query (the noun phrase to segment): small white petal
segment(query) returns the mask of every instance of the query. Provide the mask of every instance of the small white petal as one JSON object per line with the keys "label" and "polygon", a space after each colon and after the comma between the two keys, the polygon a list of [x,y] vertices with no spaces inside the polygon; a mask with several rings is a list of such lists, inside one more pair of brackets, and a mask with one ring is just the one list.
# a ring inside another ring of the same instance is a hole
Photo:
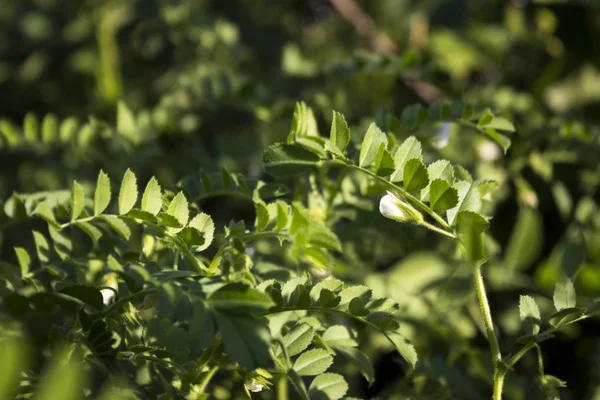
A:
{"label": "small white petal", "polygon": [[398,200],[391,194],[386,194],[380,201],[379,210],[381,214],[385,217],[392,219],[401,219],[405,218],[405,214],[398,206],[396,202]]}
{"label": "small white petal", "polygon": [[257,392],[261,392],[263,389],[263,385],[258,383],[253,379],[250,383],[246,383],[246,388],[250,391],[255,393]]}
{"label": "small white petal", "polygon": [[443,148],[447,146],[449,142],[449,138],[452,128],[450,123],[443,123],[437,135],[432,138],[431,145],[435,148],[439,149]]}
{"label": "small white petal", "polygon": [[479,154],[480,159],[484,161],[493,161],[499,158],[501,154],[498,146],[490,141],[486,140],[479,145],[477,150]]}
{"label": "small white petal", "polygon": [[[112,301],[115,296],[115,291],[110,289],[105,288],[100,290],[103,300],[103,304],[107,305]],[[112,282],[105,286],[107,286],[111,287],[115,289],[118,287],[116,282]]]}

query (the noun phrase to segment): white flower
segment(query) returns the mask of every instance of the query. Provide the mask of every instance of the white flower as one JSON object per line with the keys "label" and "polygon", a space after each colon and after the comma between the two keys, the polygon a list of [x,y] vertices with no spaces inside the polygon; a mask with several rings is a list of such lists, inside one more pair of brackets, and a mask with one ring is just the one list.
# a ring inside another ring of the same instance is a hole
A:
{"label": "white flower", "polygon": [[449,138],[452,128],[451,124],[447,122],[442,124],[437,135],[434,136],[431,141],[431,145],[435,148],[439,149],[443,148],[447,146],[449,142]]}
{"label": "white flower", "polygon": [[118,286],[116,281],[109,282],[106,286],[113,288],[114,290],[106,288],[101,289],[100,291],[103,299],[103,304],[107,305],[112,301],[115,296],[115,292]]}
{"label": "white flower", "polygon": [[388,191],[386,195],[380,200],[379,211],[385,217],[401,222],[415,223],[417,224],[423,221],[423,217],[421,213],[416,210],[409,204],[401,200],[392,193]]}
{"label": "white flower", "polygon": [[480,159],[484,161],[493,161],[498,159],[501,155],[499,147],[494,143],[488,140],[484,140],[481,144],[480,143],[477,149],[479,154]]}
{"label": "white flower", "polygon": [[261,392],[263,389],[263,385],[258,383],[257,383],[255,379],[251,379],[253,380],[249,383],[246,383],[245,385],[248,390],[255,393],[257,392]]}

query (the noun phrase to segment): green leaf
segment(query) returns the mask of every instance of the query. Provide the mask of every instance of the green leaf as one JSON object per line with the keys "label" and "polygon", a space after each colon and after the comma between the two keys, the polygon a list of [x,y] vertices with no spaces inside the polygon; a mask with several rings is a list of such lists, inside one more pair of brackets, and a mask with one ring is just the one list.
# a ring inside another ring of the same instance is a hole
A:
{"label": "green leaf", "polygon": [[64,143],[71,141],[74,138],[79,127],[79,124],[76,118],[70,117],[63,120],[60,125],[59,132],[59,137],[61,142]]}
{"label": "green leaf", "polygon": [[91,224],[86,222],[76,222],[75,225],[79,228],[92,239],[94,243],[97,243],[100,238],[101,238],[103,234],[101,230],[98,229],[98,228]]}
{"label": "green leaf", "polygon": [[180,191],[173,199],[169,205],[167,210],[167,214],[174,217],[179,222],[181,226],[185,226],[187,224],[189,216],[189,211],[188,202],[184,194]]}
{"label": "green leaf", "polygon": [[77,220],[81,214],[84,208],[85,202],[85,195],[83,187],[76,181],[74,181],[71,199],[71,221]]}
{"label": "green leaf", "polygon": [[468,261],[479,261],[485,258],[484,243],[484,233],[489,227],[489,222],[482,216],[476,213],[469,211],[461,211],[458,216],[456,228],[459,240],[464,248]]}
{"label": "green leaf", "polygon": [[38,204],[32,214],[39,216],[55,228],[60,229],[60,226],[56,220],[53,212],[48,203],[44,201],[44,202]]}
{"label": "green leaf", "polygon": [[351,314],[355,316],[362,317],[366,316],[369,314],[369,310],[366,309],[363,303],[360,298],[353,298],[350,302],[348,308]]}
{"label": "green leaf", "polygon": [[340,325],[334,325],[330,327],[323,333],[322,338],[326,344],[334,348],[345,347],[355,347],[359,345],[354,338],[350,331],[346,326]]}
{"label": "green leaf", "polygon": [[343,115],[339,112],[333,111],[333,116],[331,128],[330,133],[330,138],[331,142],[342,154],[348,145],[350,141],[350,131]]}
{"label": "green leaf", "polygon": [[270,221],[270,218],[267,206],[262,200],[256,199],[255,198],[254,202],[256,214],[255,224],[256,232],[260,232],[264,230],[267,226]]}
{"label": "green leaf", "polygon": [[118,201],[118,209],[120,215],[124,215],[128,213],[133,207],[137,201],[138,192],[137,189],[137,179],[134,173],[128,168],[124,175],[121,185]]}
{"label": "green leaf", "polygon": [[537,258],[541,250],[543,238],[543,234],[541,217],[537,211],[528,207],[519,209],[519,213],[507,246],[504,258],[504,262],[506,267],[513,270],[517,269],[522,270],[530,266]]}
{"label": "green leaf", "polygon": [[336,294],[330,290],[326,288],[321,288],[319,296],[318,301],[321,307],[328,308],[332,308],[337,306],[341,301],[341,297]]}
{"label": "green leaf", "polygon": [[451,186],[454,182],[454,168],[449,161],[445,160],[439,160],[432,163],[427,167],[430,183],[426,188],[421,191],[421,199],[424,201],[429,201],[429,194],[431,183],[432,182],[437,179],[441,179],[447,181]]}
{"label": "green leaf", "polygon": [[394,160],[395,170],[390,179],[391,182],[398,182],[403,180],[405,163],[412,159],[421,159],[422,155],[422,151],[421,144],[413,135],[405,140],[397,150],[394,156]]}
{"label": "green leaf", "polygon": [[237,362],[243,367],[252,370],[258,367],[263,367],[271,362],[271,357],[269,353],[270,341],[269,329],[264,321],[242,316],[231,316],[216,311],[215,315],[226,353],[233,361]]}
{"label": "green leaf", "polygon": [[431,209],[437,211],[441,211],[450,209],[456,206],[458,202],[458,191],[449,185],[448,181],[441,179],[435,179],[430,183],[429,194],[429,201]]}
{"label": "green leaf", "polygon": [[32,231],[35,246],[38,259],[43,263],[46,263],[50,261],[53,255],[50,249],[50,245],[49,245],[48,241],[44,235],[37,231]]}
{"label": "green leaf", "polygon": [[[285,346],[288,355],[293,356],[302,352],[309,346],[313,339],[314,335],[314,331],[313,327],[305,323],[296,325],[290,332],[283,336],[282,341]],[[277,355],[281,354],[282,352],[280,348],[278,348],[276,354]]]}
{"label": "green leaf", "polygon": [[210,295],[208,299],[209,305],[216,310],[243,314],[264,312],[274,304],[269,296],[257,290],[239,283],[234,283],[225,286],[217,290]]}
{"label": "green leaf", "polygon": [[317,221],[311,221],[308,225],[308,231],[307,238],[309,243],[316,246],[336,251],[341,251],[341,244],[338,238],[328,227],[321,223]]}
{"label": "green leaf", "polygon": [[453,226],[460,211],[471,211],[476,213],[480,211],[481,205],[480,194],[476,187],[472,183],[465,181],[459,181],[454,186],[458,193],[458,204],[447,212],[448,223]]}
{"label": "green leaf", "polygon": [[405,108],[402,112],[401,117],[401,124],[403,127],[410,128],[421,124],[427,119],[428,113],[427,109],[419,104],[415,104]]}
{"label": "green leaf", "polygon": [[523,333],[531,335],[536,335],[540,331],[541,318],[539,309],[535,301],[532,297],[525,295],[520,295],[519,309],[520,317],[523,323]]}
{"label": "green leaf", "polygon": [[490,129],[506,131],[510,132],[514,132],[515,130],[513,123],[506,119],[501,117],[494,117],[493,120],[484,124],[479,124],[483,128],[490,128]]}
{"label": "green leaf", "polygon": [[107,174],[101,170],[98,176],[95,192],[94,199],[94,215],[99,215],[107,208],[109,204],[111,199],[111,195],[110,180]]}
{"label": "green leaf", "polygon": [[360,372],[371,385],[375,380],[375,372],[372,363],[364,352],[358,349],[351,347],[337,347],[336,350],[340,352],[344,356],[348,358],[351,364],[357,367]]}
{"label": "green leaf", "polygon": [[310,376],[322,374],[324,372],[330,367],[333,362],[333,357],[326,351],[322,349],[312,349],[301,354],[294,363],[293,368],[300,376]]}
{"label": "green leaf", "polygon": [[350,303],[351,299],[358,298],[364,302],[362,303],[367,303],[371,297],[372,291],[371,289],[365,286],[361,285],[357,285],[346,288],[339,293],[341,300],[342,305]]}
{"label": "green leaf", "polygon": [[14,249],[16,254],[21,273],[21,277],[24,277],[28,275],[31,265],[31,258],[29,254],[24,248],[20,247],[15,247]]}
{"label": "green leaf", "polygon": [[492,122],[494,118],[494,116],[490,108],[486,108],[482,113],[477,123],[478,127],[479,125],[480,127]]}
{"label": "green leaf", "polygon": [[317,128],[317,124],[312,110],[305,102],[301,101],[296,103],[292,121],[291,132],[290,134],[294,136],[320,136]]}
{"label": "green leaf", "polygon": [[395,166],[393,158],[390,152],[382,146],[380,149],[381,155],[378,155],[377,159],[378,161],[375,170],[378,176],[387,176],[391,174],[395,171]]}
{"label": "green leaf", "polygon": [[125,240],[129,240],[131,233],[130,229],[126,222],[119,217],[114,215],[102,215],[101,218],[106,221],[111,228],[120,236]]}
{"label": "green leaf", "polygon": [[575,321],[580,317],[584,315],[586,310],[582,308],[564,308],[559,311],[553,314],[549,317],[549,321],[550,325],[557,328],[566,325]]}
{"label": "green leaf", "polygon": [[199,213],[189,222],[188,226],[196,230],[201,233],[204,240],[202,244],[195,245],[194,250],[199,252],[204,250],[209,247],[213,240],[215,228],[214,223],[212,219],[209,215],[204,213]]}
{"label": "green leaf", "polygon": [[311,399],[322,400],[324,399],[335,400],[341,399],[345,395],[348,390],[348,385],[342,376],[334,373],[326,373],[318,376],[313,380],[309,388],[309,394]]}
{"label": "green leaf", "polygon": [[153,215],[157,215],[160,211],[162,207],[162,197],[161,188],[158,182],[155,177],[152,177],[148,183],[146,187],[142,198],[141,207],[142,211],[148,212]]}
{"label": "green leaf", "polygon": [[316,165],[320,158],[314,153],[296,145],[284,144],[278,143],[268,147],[263,156],[263,160],[265,164],[265,171],[269,174],[277,178],[288,177],[298,175],[306,171]]}
{"label": "green leaf", "polygon": [[131,140],[135,142],[138,135],[137,126],[134,114],[124,101],[119,101],[117,107],[117,132],[121,134]]}
{"label": "green leaf", "polygon": [[[22,374],[29,366],[30,352],[28,344],[22,335],[12,335],[8,334],[0,339],[0,354],[2,354],[2,374],[0,374],[0,398],[5,399],[15,398],[14,390],[18,388],[22,379]],[[6,302],[7,296],[4,299],[4,306],[7,307]]]}
{"label": "green leaf", "polygon": [[30,112],[25,115],[23,126],[23,131],[25,139],[30,142],[35,143],[39,141],[39,119],[34,113]]}
{"label": "green leaf", "polygon": [[103,306],[103,298],[101,292],[96,288],[91,286],[81,285],[73,285],[62,289],[58,292],[72,297],[73,297],[94,308],[97,310],[102,310]]}
{"label": "green leaf", "polygon": [[570,279],[567,279],[562,282],[557,283],[555,287],[553,298],[554,304],[557,311],[560,311],[564,309],[573,308],[576,306],[576,294],[574,286]]}
{"label": "green leaf", "polygon": [[405,190],[410,192],[420,190],[426,187],[429,182],[428,172],[425,166],[421,160],[417,158],[409,160],[405,165],[403,176],[403,181]]}
{"label": "green leaf", "polygon": [[56,140],[58,136],[59,127],[59,123],[57,117],[52,114],[47,114],[44,118],[42,122],[41,134],[42,142],[45,144],[53,144]]}
{"label": "green leaf", "polygon": [[413,345],[404,337],[397,332],[389,331],[385,331],[384,333],[386,336],[394,345],[399,354],[414,368],[416,365],[418,359],[417,354],[415,350]]}
{"label": "green leaf", "polygon": [[387,144],[387,136],[379,129],[375,123],[372,123],[369,127],[362,143],[359,156],[359,166],[364,167],[369,166],[375,163],[381,146],[385,147]]}

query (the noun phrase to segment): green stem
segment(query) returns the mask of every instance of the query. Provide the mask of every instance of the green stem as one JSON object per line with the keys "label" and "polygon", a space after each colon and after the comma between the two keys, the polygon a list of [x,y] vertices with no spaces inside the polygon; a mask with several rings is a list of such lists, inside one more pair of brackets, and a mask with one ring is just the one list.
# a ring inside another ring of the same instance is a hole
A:
{"label": "green stem", "polygon": [[277,400],[288,400],[288,385],[287,378],[286,374],[281,374],[278,379],[277,384]]}
{"label": "green stem", "polygon": [[200,382],[197,387],[197,390],[201,393],[205,393],[206,388],[210,381],[218,370],[220,368],[217,366],[215,366],[209,370]]}
{"label": "green stem", "polygon": [[490,308],[481,271],[482,263],[476,263],[474,270],[474,281],[480,308],[483,318],[488,340],[489,342],[492,355],[492,360],[495,370],[494,374],[493,395],[493,400],[501,400],[504,381],[507,369],[504,365],[501,364],[502,357],[497,337],[495,332]]}
{"label": "green stem", "polygon": [[419,223],[419,225],[423,226],[433,231],[451,238],[456,239],[456,235],[445,230],[439,228],[434,225],[431,224],[424,221]]}

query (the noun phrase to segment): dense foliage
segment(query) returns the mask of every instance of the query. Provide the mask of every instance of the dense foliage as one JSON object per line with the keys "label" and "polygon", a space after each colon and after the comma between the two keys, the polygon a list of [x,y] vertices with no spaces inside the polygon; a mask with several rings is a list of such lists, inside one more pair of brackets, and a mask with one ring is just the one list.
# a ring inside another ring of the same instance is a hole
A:
{"label": "dense foliage", "polygon": [[591,1],[379,0],[231,0],[6,0],[0,12],[0,166],[0,398],[71,399],[310,399],[370,398],[403,399],[600,399],[600,339],[598,331],[600,284],[600,125],[595,121],[600,97],[600,72],[596,69],[599,8]]}

